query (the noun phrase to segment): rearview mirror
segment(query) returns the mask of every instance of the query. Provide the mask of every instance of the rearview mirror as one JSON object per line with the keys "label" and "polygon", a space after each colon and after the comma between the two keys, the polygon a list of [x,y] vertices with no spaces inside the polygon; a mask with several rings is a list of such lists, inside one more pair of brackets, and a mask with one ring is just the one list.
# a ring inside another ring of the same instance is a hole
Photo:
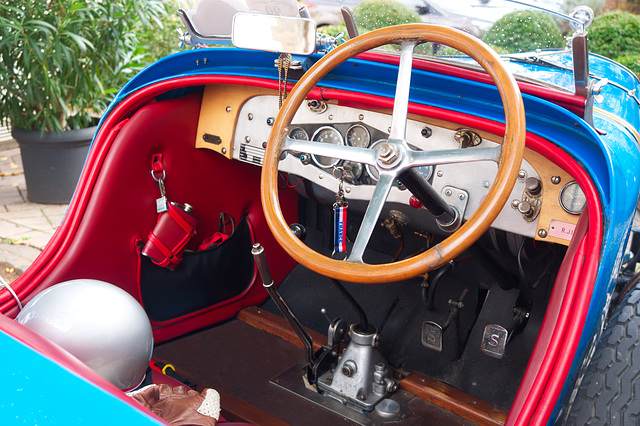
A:
{"label": "rearview mirror", "polygon": [[316,25],[314,21],[309,19],[246,13],[238,13],[234,16],[232,34],[232,42],[235,47],[282,53],[308,55],[314,52],[316,43],[315,44]]}

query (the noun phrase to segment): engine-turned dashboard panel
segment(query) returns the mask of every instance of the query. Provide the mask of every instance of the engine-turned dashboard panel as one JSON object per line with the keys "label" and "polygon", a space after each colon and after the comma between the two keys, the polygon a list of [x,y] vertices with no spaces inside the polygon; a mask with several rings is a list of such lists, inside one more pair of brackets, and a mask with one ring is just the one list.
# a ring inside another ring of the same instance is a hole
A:
{"label": "engine-turned dashboard panel", "polygon": [[[527,148],[517,181],[507,203],[492,226],[499,229],[540,240],[568,244],[585,202],[584,195],[571,176],[544,157]],[[205,89],[196,146],[212,149],[229,158],[261,166],[264,158],[265,147],[278,111],[278,93],[254,87],[210,86]],[[391,124],[391,111],[368,109],[309,99],[297,112],[288,131],[289,138],[365,148],[372,148],[388,138]],[[289,152],[281,158],[279,170],[287,176],[285,184],[296,187],[302,193],[326,204],[333,204],[338,188],[338,174],[344,177],[344,194],[351,208],[364,211],[373,194],[378,177],[375,167],[299,152]],[[463,211],[465,221],[476,211],[491,187],[496,176],[498,167],[494,161],[484,161],[419,167],[418,171],[448,203]],[[502,137],[448,122],[409,114],[406,132],[406,140],[413,150],[436,151],[498,147]],[[398,180],[387,198],[388,209],[401,210],[415,226],[428,228],[433,218]],[[305,192],[305,185],[298,185],[303,178],[313,188],[312,195]]]}

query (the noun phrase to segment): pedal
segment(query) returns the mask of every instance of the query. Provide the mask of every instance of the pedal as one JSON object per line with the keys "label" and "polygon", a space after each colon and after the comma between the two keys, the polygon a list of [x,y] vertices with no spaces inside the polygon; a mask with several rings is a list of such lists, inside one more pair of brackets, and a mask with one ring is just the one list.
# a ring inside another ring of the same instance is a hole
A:
{"label": "pedal", "polygon": [[460,323],[459,314],[460,310],[464,308],[463,300],[469,292],[469,289],[464,289],[458,300],[454,300],[450,299],[448,302],[449,306],[449,315],[446,321],[442,326],[435,322],[431,321],[427,321],[423,322],[422,333],[422,344],[427,347],[438,352],[442,352],[443,348],[443,335],[452,323],[454,324],[457,341],[457,352],[459,357],[461,353],[463,344],[460,327]]}
{"label": "pedal", "polygon": [[443,346],[443,327],[435,322],[431,321],[425,321],[422,325],[422,342],[423,346],[436,351],[442,352]]}
{"label": "pedal", "polygon": [[481,345],[481,350],[484,354],[494,358],[501,359],[503,358],[508,340],[508,333],[507,329],[500,325],[496,324],[490,324],[485,327]]}

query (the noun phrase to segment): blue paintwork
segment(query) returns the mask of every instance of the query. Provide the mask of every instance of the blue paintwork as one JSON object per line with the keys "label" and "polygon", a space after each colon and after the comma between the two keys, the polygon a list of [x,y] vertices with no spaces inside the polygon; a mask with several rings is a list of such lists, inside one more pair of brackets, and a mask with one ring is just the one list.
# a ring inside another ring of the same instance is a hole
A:
{"label": "blue paintwork", "polygon": [[100,426],[125,425],[148,426],[165,424],[124,403],[112,395],[4,333],[0,333],[0,347],[5,355],[5,367],[0,372],[0,411],[0,422],[3,426],[16,425],[58,425],[63,426],[74,425]]}
{"label": "blue paintwork", "polygon": [[[597,280],[583,335],[567,382],[550,423],[559,419],[578,375],[584,358],[594,340],[598,336],[607,304],[615,282],[640,190],[640,151],[634,135],[617,122],[596,113],[595,124],[601,135],[578,116],[550,102],[524,94],[528,131],[552,141],[582,163],[594,182],[599,193],[606,222],[604,228],[604,242]],[[278,75],[274,65],[277,54],[228,48],[216,48],[185,51],[162,59],[143,71],[131,80],[116,97],[110,109],[135,91],[159,81],[197,75],[237,75],[278,80]],[[504,114],[497,90],[492,86],[423,71],[413,70],[411,101],[435,106],[498,121],[504,121]],[[607,78],[617,85],[606,85],[603,90],[604,102],[595,106],[615,116],[640,130],[640,107],[633,91],[640,94],[640,82],[630,71],[607,59],[592,54],[590,58],[590,72],[597,78]],[[389,97],[394,97],[396,74],[394,66],[352,59],[335,69],[321,82],[325,86]],[[573,76],[568,70],[512,62],[507,66],[516,73],[573,91]],[[564,51],[543,58],[561,66],[571,68],[571,56]],[[317,60],[320,55],[311,55],[311,61]]]}

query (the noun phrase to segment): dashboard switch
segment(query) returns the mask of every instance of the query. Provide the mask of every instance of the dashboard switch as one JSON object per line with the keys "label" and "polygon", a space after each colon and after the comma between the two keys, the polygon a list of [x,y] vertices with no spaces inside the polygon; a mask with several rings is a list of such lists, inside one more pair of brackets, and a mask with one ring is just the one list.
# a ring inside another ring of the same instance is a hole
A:
{"label": "dashboard switch", "polygon": [[525,218],[529,218],[533,217],[536,212],[530,202],[526,201],[521,201],[518,205],[518,210]]}
{"label": "dashboard switch", "polygon": [[526,179],[525,183],[526,189],[529,193],[530,195],[535,196],[540,194],[542,190],[542,185],[539,179],[538,179],[534,177],[530,177]]}

